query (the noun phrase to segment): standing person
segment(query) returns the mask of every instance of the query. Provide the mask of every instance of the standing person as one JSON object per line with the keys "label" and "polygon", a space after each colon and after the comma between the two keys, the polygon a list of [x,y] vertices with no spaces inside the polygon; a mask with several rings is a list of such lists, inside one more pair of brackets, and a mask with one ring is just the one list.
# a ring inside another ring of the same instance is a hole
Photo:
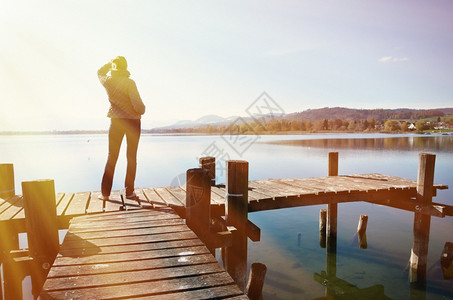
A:
{"label": "standing person", "polygon": [[114,172],[124,134],[126,136],[127,146],[127,169],[125,181],[126,198],[131,199],[135,199],[134,185],[136,173],[136,162],[137,152],[141,129],[141,116],[145,111],[145,106],[142,101],[134,81],[130,78],[130,73],[127,69],[127,60],[122,56],[118,56],[102,67],[97,72],[100,81],[106,90],[110,103],[110,107],[107,115],[111,120],[108,137],[108,157],[103,176],[101,186],[101,194],[98,199],[108,200],[111,192]]}

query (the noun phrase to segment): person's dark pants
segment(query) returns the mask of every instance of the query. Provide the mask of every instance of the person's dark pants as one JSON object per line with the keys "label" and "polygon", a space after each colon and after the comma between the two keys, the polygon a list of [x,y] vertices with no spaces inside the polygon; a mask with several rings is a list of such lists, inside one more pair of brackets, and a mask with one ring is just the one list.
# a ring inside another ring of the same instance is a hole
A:
{"label": "person's dark pants", "polygon": [[132,194],[134,190],[134,185],[136,173],[137,158],[137,152],[141,129],[141,123],[140,119],[130,119],[112,118],[108,136],[109,138],[109,150],[108,157],[101,185],[101,191],[104,196],[109,196],[112,188],[112,185],[115,168],[119,154],[121,145],[124,135],[126,135],[127,147],[127,169],[125,181],[126,195]]}

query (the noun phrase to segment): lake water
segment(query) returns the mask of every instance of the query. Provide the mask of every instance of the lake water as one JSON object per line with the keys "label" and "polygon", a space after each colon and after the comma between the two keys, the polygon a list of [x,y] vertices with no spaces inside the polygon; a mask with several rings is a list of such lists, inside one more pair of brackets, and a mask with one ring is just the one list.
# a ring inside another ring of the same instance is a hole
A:
{"label": "lake water", "polygon": [[[438,135],[326,134],[310,135],[254,136],[183,136],[143,135],[140,140],[136,187],[151,187],[175,185],[184,183],[185,171],[198,166],[198,158],[202,156],[216,156],[218,163],[217,182],[225,182],[224,161],[230,159],[241,159],[249,161],[249,180],[276,178],[313,177],[327,175],[327,156],[330,151],[339,151],[339,174],[382,173],[416,180],[419,152],[436,153],[435,182],[453,186],[453,137]],[[345,286],[363,289],[382,284],[385,296],[395,299],[409,299],[411,294],[407,267],[412,245],[414,215],[410,212],[361,202],[339,204],[338,209],[337,277]],[[313,278],[326,270],[326,250],[319,246],[318,211],[326,206],[310,206],[253,213],[249,214],[249,219],[261,228],[261,242],[249,242],[248,263],[261,262],[268,266],[263,294],[265,299],[314,299],[324,297],[326,288]],[[39,136],[0,136],[0,163],[14,163],[16,183],[16,193],[21,194],[21,181],[40,179],[54,179],[56,192],[98,191],[107,153],[107,135],[43,135]],[[432,217],[428,257],[428,275],[426,293],[419,294],[420,299],[453,299],[453,280],[443,280],[439,261],[445,242],[453,242],[453,217],[440,218]],[[367,240],[368,249],[359,249],[355,233],[360,214],[368,214]],[[126,163],[124,144],[114,177],[114,190],[123,188]],[[453,189],[440,191],[433,201],[453,205]]]}

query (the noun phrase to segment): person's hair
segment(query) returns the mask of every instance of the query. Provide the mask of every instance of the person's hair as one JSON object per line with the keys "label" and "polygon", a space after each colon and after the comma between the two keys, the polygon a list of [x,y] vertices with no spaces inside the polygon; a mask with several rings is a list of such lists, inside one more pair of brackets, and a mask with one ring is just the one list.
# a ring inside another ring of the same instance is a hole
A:
{"label": "person's hair", "polygon": [[112,60],[112,69],[117,70],[127,70],[127,63],[126,59],[122,56],[118,56]]}

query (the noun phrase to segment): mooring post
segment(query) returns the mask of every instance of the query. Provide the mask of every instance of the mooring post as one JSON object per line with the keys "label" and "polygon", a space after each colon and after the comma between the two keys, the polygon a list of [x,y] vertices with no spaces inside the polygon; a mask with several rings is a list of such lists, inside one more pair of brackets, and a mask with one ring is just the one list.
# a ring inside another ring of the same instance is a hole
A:
{"label": "mooring post", "polygon": [[5,163],[7,164],[0,164],[0,198],[2,198],[7,199],[12,197],[15,196],[14,170],[13,165],[14,164],[9,163]]}
{"label": "mooring post", "polygon": [[247,282],[246,293],[250,300],[256,300],[261,299],[262,295],[262,290],[264,283],[265,276],[267,269],[266,265],[265,265],[261,263],[253,263],[251,266],[248,283]]}
{"label": "mooring post", "polygon": [[53,180],[38,180],[36,181],[30,181],[22,182],[22,189],[24,201],[25,222],[28,239],[29,252],[33,260],[32,276],[34,295],[39,292],[50,268],[59,250],[59,245],[58,226],[56,212],[56,196]]}
{"label": "mooring post", "polygon": [[361,249],[366,249],[367,247],[366,230],[367,226],[368,216],[364,214],[361,214],[359,220],[357,229],[357,233],[359,246]]}
{"label": "mooring post", "polygon": [[226,182],[226,200],[225,213],[227,226],[233,226],[237,229],[233,233],[232,247],[226,247],[225,264],[226,269],[231,276],[242,291],[245,291],[246,284],[247,262],[247,235],[246,226],[248,218],[248,174],[249,164],[245,161],[227,161]]}
{"label": "mooring post", "polygon": [[215,167],[216,169],[215,161],[215,157],[201,157],[199,160],[199,162],[200,168],[205,169],[207,169],[209,172],[209,176],[211,180],[211,186],[215,186],[216,182],[216,174]]}
{"label": "mooring post", "polygon": [[[426,279],[427,261],[431,216],[422,214],[416,211],[414,214],[414,221],[413,244],[410,259],[410,282],[423,287],[426,283]],[[417,201],[420,206],[432,204],[432,202],[435,162],[435,154],[420,153],[419,158],[419,164],[417,182]]]}
{"label": "mooring post", "polygon": [[320,210],[319,221],[319,239],[320,247],[322,248],[326,248],[326,225],[327,215],[327,211],[326,209],[322,209]]}
{"label": "mooring post", "polygon": [[186,175],[186,223],[210,249],[211,253],[215,254],[215,249],[209,246],[209,238],[211,219],[210,207],[211,193],[211,180],[208,169],[195,168],[187,170]]}

